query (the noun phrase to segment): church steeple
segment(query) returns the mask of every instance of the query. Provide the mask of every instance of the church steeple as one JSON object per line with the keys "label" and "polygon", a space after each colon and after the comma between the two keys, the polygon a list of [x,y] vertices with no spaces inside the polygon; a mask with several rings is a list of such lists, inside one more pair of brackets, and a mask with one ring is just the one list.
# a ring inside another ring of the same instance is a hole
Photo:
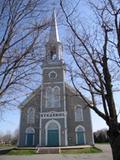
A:
{"label": "church steeple", "polygon": [[55,8],[53,11],[52,17],[51,24],[50,28],[51,26],[49,36],[49,41],[47,42],[60,42],[59,37],[58,29],[57,22]]}
{"label": "church steeple", "polygon": [[48,41],[46,44],[46,60],[45,58],[46,63],[50,64],[53,63],[57,63],[55,64],[63,62],[63,47],[61,42],[60,41],[59,37],[58,28],[56,14],[55,10],[54,8],[51,21],[50,25],[50,29]]}

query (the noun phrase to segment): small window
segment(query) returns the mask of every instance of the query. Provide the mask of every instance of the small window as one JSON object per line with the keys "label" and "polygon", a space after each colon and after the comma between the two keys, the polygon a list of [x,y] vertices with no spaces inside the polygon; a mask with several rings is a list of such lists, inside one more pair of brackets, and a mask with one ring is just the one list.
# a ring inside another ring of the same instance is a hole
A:
{"label": "small window", "polygon": [[81,106],[76,106],[75,109],[75,121],[78,122],[83,121],[83,110]]}

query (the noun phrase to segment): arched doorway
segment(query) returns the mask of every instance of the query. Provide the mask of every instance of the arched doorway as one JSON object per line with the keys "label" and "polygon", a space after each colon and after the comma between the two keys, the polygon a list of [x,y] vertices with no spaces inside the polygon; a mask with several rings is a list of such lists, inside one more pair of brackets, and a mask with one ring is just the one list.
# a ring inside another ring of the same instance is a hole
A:
{"label": "arched doorway", "polygon": [[85,130],[83,126],[78,126],[78,128],[77,126],[75,130],[76,134],[76,144],[78,145],[82,145],[86,144],[85,134]]}
{"label": "arched doorway", "polygon": [[34,146],[34,144],[35,132],[34,128],[30,127],[28,129],[27,127],[25,134],[26,132],[26,138],[25,142],[26,146],[30,147],[33,146]]}
{"label": "arched doorway", "polygon": [[50,147],[57,146],[61,145],[60,144],[60,125],[57,121],[53,120],[49,121],[46,125],[46,145]]}

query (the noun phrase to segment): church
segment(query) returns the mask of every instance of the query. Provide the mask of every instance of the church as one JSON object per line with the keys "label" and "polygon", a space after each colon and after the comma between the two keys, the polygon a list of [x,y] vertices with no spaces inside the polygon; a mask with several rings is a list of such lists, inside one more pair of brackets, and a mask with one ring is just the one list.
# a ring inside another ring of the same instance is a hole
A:
{"label": "church", "polygon": [[21,112],[20,123],[18,146],[23,146],[30,147],[37,146],[46,147],[65,146],[88,145],[93,145],[94,142],[93,137],[91,119],[90,110],[87,105],[79,95],[75,89],[71,87],[68,83],[65,82],[66,69],[66,65],[63,58],[63,46],[59,38],[59,35],[55,11],[53,11],[48,40],[45,46],[46,50],[45,56],[44,60],[42,64],[42,84],[26,99],[21,103],[19,107]]}

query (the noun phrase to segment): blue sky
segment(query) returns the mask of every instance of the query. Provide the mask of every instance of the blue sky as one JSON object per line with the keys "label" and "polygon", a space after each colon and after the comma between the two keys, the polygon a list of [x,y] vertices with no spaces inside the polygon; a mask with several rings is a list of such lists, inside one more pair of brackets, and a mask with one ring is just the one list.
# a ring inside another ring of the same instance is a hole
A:
{"label": "blue sky", "polygon": [[2,112],[2,119],[0,119],[0,133],[4,133],[3,134],[10,131],[12,133],[17,129],[19,128],[20,114],[20,110],[18,109],[14,109],[10,110],[6,110],[3,114]]}
{"label": "blue sky", "polygon": [[[0,134],[1,132],[4,133],[9,132],[7,131],[13,132],[17,129],[19,128],[20,116],[20,110],[16,108],[13,109],[9,110],[7,110],[5,111],[2,116],[2,119],[0,119]],[[92,111],[91,114],[92,119],[93,131],[94,131],[105,128],[107,127],[104,121],[99,117]],[[115,92],[115,97],[117,109],[118,113],[120,109],[120,92],[116,93]],[[84,7],[82,8],[83,10],[83,15],[81,15],[81,18],[84,14]],[[91,12],[86,11],[87,14],[88,12],[88,14]]]}

